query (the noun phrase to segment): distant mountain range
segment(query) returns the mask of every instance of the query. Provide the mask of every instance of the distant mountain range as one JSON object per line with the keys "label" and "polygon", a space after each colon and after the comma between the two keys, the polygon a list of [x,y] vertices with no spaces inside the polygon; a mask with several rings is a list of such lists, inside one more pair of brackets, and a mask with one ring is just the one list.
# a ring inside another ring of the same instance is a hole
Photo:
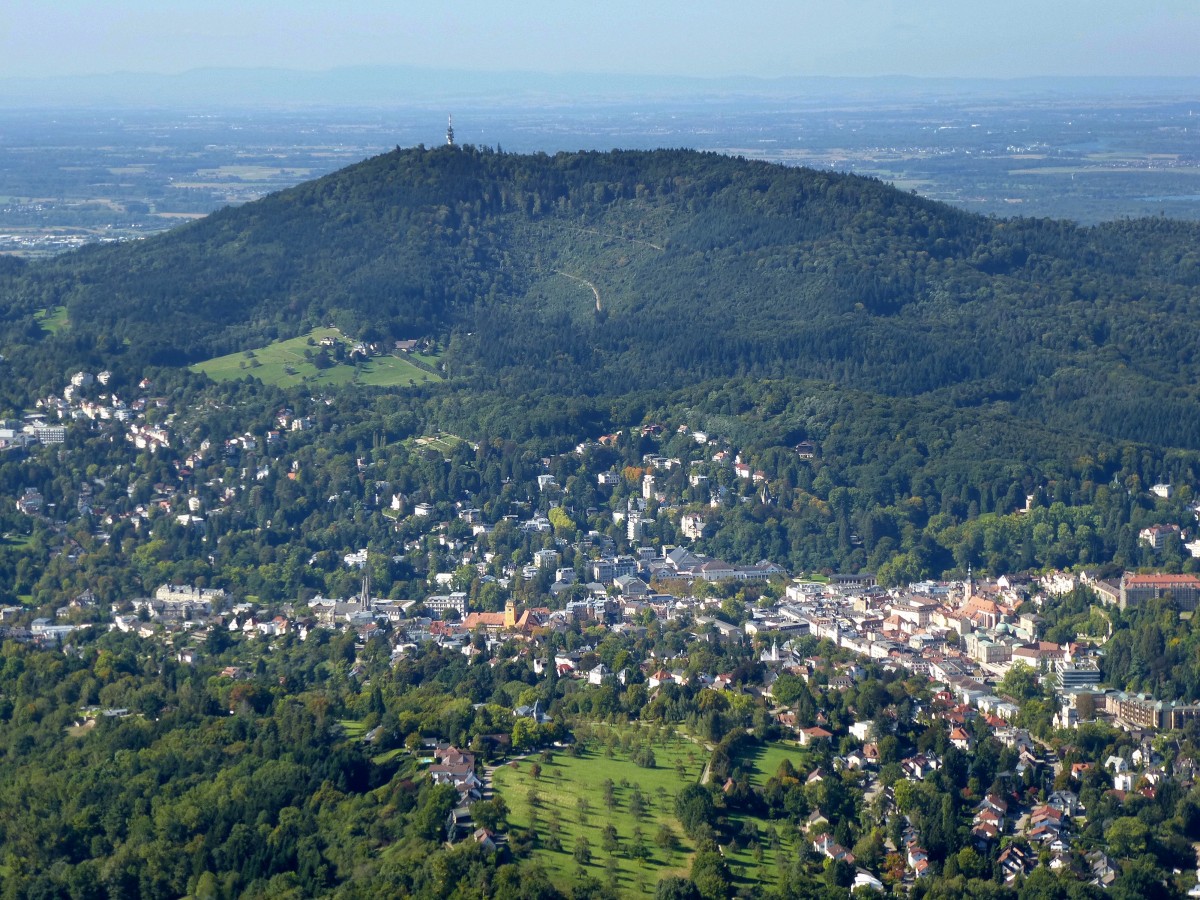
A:
{"label": "distant mountain range", "polygon": [[262,68],[205,68],[174,74],[124,72],[94,75],[29,78],[0,78],[0,108],[61,107],[195,106],[213,108],[344,105],[370,107],[445,105],[447,101],[522,104],[533,100],[572,103],[621,98],[692,98],[749,94],[754,95],[875,100],[972,95],[1002,97],[1041,96],[1085,97],[1170,96],[1193,97],[1200,93],[1200,78],[1104,78],[1100,77],[987,79],[920,78],[900,76],[851,78],[810,76],[772,79],[748,77],[703,78],[521,71],[480,71],[399,66],[363,66],[314,71]]}

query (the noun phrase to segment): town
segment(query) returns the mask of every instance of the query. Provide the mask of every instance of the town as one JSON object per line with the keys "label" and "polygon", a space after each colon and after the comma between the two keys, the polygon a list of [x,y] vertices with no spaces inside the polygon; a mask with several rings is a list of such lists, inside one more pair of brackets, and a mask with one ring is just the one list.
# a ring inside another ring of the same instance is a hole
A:
{"label": "town", "polygon": [[[0,448],[8,459],[67,450],[86,441],[110,445],[109,470],[90,464],[87,478],[54,496],[35,486],[21,487],[14,505],[19,515],[62,539],[56,558],[65,566],[116,542],[148,543],[172,533],[195,548],[208,548],[210,577],[148,585],[139,593],[88,585],[50,609],[29,602],[0,608],[2,637],[51,653],[75,654],[84,634],[114,631],[144,640],[186,667],[221,658],[217,677],[230,685],[254,680],[255,657],[268,648],[346,634],[354,647],[341,675],[357,691],[370,691],[372,658],[398,668],[433,655],[519,671],[525,688],[482,732],[362,729],[373,750],[424,757],[423,776],[456,792],[443,837],[498,852],[512,841],[495,812],[496,797],[508,797],[509,832],[522,806],[494,765],[566,750],[589,718],[558,709],[581,691],[638,693],[649,721],[673,697],[703,709],[742,710],[739,732],[782,750],[806,798],[792,852],[822,860],[846,887],[910,887],[933,871],[993,872],[1006,883],[1029,877],[1040,866],[1107,888],[1121,872],[1112,832],[1147,843],[1146,824],[1130,815],[1109,819],[1102,843],[1095,839],[1096,803],[1135,805],[1192,789],[1196,764],[1178,743],[1200,717],[1196,698],[1161,697],[1106,680],[1106,646],[1116,618],[1152,608],[1190,621],[1200,595],[1197,575],[1126,572],[1105,579],[1084,568],[1032,576],[964,577],[882,585],[869,573],[792,573],[770,560],[735,565],[702,550],[725,511],[752,503],[770,509],[778,476],[719,436],[683,425],[641,424],[581,442],[567,454],[533,460],[520,491],[511,476],[500,485],[507,501],[464,489],[457,500],[374,474],[399,453],[440,470],[481,447],[451,434],[424,436],[353,459],[350,482],[324,502],[384,526],[394,543],[321,548],[304,560],[308,586],[297,596],[267,601],[220,577],[221,542],[234,539],[233,519],[253,517],[264,487],[305,481],[313,457],[308,438],[330,428],[331,397],[311,397],[307,409],[277,408],[265,430],[224,434],[198,426],[201,415],[221,420],[220,404],[198,413],[145,377],[117,394],[109,373],[76,372],[58,395],[42,398],[22,422],[0,422]],[[949,767],[957,773],[966,842],[931,824],[930,797],[905,786],[928,784]],[[886,835],[835,824],[835,804],[818,785],[835,777],[887,826]],[[1140,530],[1147,553],[1174,541],[1195,555],[1187,530],[1169,522]],[[698,775],[733,797],[744,775],[736,754]],[[78,710],[79,725],[142,714],[135,708],[87,703]],[[968,776],[967,758],[999,755],[986,784]],[[789,449],[791,463],[816,465],[820,443],[804,440]],[[730,738],[710,723],[711,732],[693,734],[708,754],[719,754]],[[419,576],[380,587],[380,579],[403,565]],[[1070,603],[1087,613],[1083,628],[1068,624],[1062,610]],[[618,448],[651,447],[625,466]],[[1148,493],[1166,500],[1174,489],[1164,483]],[[313,585],[345,589],[331,598]],[[531,803],[523,827],[537,824]],[[1033,494],[1020,514],[1035,514]]]}

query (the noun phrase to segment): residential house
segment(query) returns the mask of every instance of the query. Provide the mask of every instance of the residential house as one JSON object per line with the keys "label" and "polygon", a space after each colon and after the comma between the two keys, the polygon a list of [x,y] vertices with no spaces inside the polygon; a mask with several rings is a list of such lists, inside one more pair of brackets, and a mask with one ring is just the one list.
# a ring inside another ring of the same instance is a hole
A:
{"label": "residential house", "polygon": [[821,741],[829,741],[833,737],[832,733],[818,726],[800,730],[798,739],[801,746],[809,746]]}
{"label": "residential house", "polygon": [[997,861],[1006,883],[1011,883],[1019,877],[1023,877],[1029,874],[1037,864],[1037,856],[1018,844],[1014,843],[1008,846],[1000,855]]}
{"label": "residential house", "polygon": [[969,734],[961,727],[956,727],[951,730],[949,740],[952,745],[963,752],[969,752],[973,745],[973,740]]}
{"label": "residential house", "polygon": [[855,858],[851,852],[834,841],[831,835],[827,833],[822,833],[813,842],[814,849],[829,859],[846,862],[853,865]]}

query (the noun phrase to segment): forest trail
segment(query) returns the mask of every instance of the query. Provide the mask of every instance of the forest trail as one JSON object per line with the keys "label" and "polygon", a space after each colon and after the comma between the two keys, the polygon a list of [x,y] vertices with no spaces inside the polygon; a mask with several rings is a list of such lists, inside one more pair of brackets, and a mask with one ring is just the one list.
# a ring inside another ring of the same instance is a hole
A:
{"label": "forest trail", "polygon": [[621,235],[613,234],[589,228],[578,227],[574,230],[581,232],[595,235],[606,238],[647,246],[664,253],[665,248],[658,244],[645,240],[626,237]]}
{"label": "forest trail", "polygon": [[556,273],[587,286],[592,292],[595,298],[595,309],[598,313],[602,311],[601,298],[598,289],[593,282],[578,276],[572,275],[564,271],[555,269]]}

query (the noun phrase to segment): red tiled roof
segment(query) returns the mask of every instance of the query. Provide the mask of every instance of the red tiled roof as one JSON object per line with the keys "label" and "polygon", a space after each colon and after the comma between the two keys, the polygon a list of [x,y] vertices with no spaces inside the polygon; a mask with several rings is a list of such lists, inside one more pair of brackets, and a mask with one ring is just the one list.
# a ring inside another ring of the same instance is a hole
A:
{"label": "red tiled roof", "polygon": [[1200,579],[1193,575],[1153,574],[1147,575],[1134,575],[1126,576],[1125,581],[1126,586],[1153,586],[1186,584],[1200,588]]}
{"label": "red tiled roof", "polygon": [[505,613],[495,613],[471,612],[463,622],[463,626],[468,630],[472,630],[481,625],[485,627],[503,627],[505,619]]}

